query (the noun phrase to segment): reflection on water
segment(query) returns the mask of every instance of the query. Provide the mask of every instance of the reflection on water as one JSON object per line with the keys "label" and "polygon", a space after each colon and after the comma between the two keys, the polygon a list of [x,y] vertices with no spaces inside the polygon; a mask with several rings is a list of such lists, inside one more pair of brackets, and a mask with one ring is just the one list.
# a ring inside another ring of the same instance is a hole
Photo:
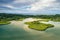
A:
{"label": "reflection on water", "polygon": [[[11,21],[11,24],[8,25],[2,25],[0,26],[0,40],[60,40],[59,36],[60,37],[60,22],[52,22],[52,21],[49,21],[49,22],[44,22],[44,23],[49,23],[52,24],[56,26],[54,28],[50,28],[45,31],[37,31],[37,30],[30,29],[27,27],[28,25],[24,24],[24,22],[26,22],[27,21],[27,19],[24,20],[24,21]],[[30,19],[28,19],[28,21],[34,20],[30,18]],[[31,20],[30,19],[31,19]]]}

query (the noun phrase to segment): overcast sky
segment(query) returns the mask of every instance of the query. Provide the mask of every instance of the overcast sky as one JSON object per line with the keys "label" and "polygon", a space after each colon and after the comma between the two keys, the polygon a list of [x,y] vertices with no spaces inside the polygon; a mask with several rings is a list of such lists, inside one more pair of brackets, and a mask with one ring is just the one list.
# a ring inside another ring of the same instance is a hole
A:
{"label": "overcast sky", "polygon": [[60,14],[60,0],[0,0],[0,12],[3,13],[16,13],[29,14]]}

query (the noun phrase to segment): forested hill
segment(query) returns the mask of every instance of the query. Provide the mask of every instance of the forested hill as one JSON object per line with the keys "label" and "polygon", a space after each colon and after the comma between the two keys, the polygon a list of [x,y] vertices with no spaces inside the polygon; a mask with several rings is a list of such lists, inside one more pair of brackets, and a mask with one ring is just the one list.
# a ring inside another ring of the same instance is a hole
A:
{"label": "forested hill", "polygon": [[3,20],[17,20],[23,18],[30,18],[28,17],[38,18],[49,19],[53,19],[51,20],[55,19],[53,20],[57,19],[58,20],[59,19],[60,21],[60,14],[52,15],[28,15],[16,14],[10,14],[4,13],[0,13],[0,21]]}

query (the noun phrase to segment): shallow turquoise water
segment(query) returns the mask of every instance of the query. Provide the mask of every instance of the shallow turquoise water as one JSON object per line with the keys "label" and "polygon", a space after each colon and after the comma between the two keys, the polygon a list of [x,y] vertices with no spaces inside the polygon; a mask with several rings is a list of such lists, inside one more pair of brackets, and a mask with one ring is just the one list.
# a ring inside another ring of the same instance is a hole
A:
{"label": "shallow turquoise water", "polygon": [[55,27],[47,29],[46,31],[39,31],[27,28],[24,23],[15,21],[13,22],[12,20],[13,23],[6,25],[0,25],[0,40],[60,40],[60,22],[47,22],[52,24],[55,25]]}

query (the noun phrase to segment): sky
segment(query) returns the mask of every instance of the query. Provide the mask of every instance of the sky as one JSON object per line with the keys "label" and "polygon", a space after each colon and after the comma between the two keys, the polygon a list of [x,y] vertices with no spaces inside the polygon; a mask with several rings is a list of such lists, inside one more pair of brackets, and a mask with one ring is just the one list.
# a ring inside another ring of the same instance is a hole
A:
{"label": "sky", "polygon": [[60,14],[60,0],[0,0],[0,13],[11,13],[24,14]]}

